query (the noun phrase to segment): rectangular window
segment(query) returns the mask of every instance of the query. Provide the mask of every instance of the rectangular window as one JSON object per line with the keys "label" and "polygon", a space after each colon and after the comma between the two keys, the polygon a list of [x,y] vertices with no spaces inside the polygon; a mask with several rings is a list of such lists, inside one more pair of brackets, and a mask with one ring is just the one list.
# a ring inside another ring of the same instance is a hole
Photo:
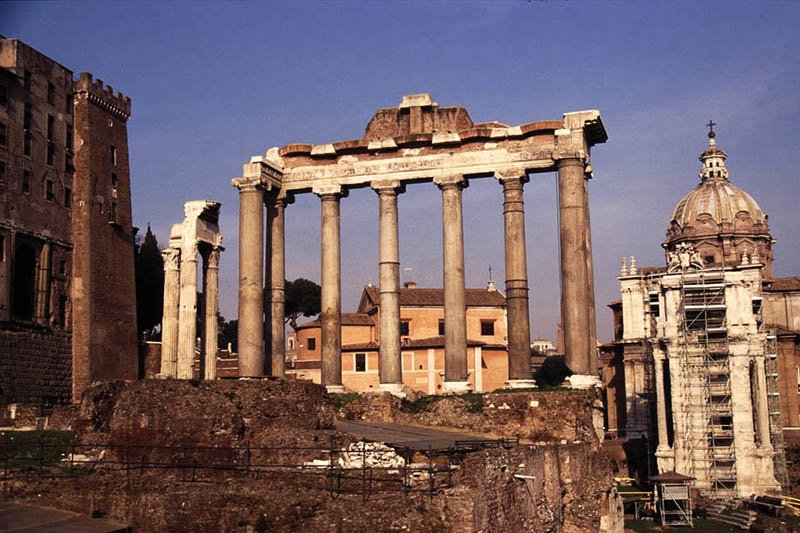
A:
{"label": "rectangular window", "polygon": [[355,353],[355,363],[354,367],[356,372],[366,372],[366,353]]}
{"label": "rectangular window", "polygon": [[71,208],[72,197],[72,193],[70,188],[69,187],[65,187],[64,192],[64,207],[67,208]]}
{"label": "rectangular window", "polygon": [[54,136],[55,122],[55,117],[51,115],[48,115],[47,120],[47,141],[53,141]]}
{"label": "rectangular window", "polygon": [[7,107],[8,103],[8,90],[6,86],[1,84],[0,85],[0,107]]}
{"label": "rectangular window", "polygon": [[494,336],[494,321],[486,320],[481,320],[481,336]]}
{"label": "rectangular window", "polygon": [[51,180],[47,180],[46,183],[46,191],[45,197],[47,201],[52,202],[54,201],[54,182]]}
{"label": "rectangular window", "polygon": [[52,83],[48,83],[47,88],[47,100],[49,104],[54,105],[55,101],[55,88]]}
{"label": "rectangular window", "polygon": [[0,262],[6,261],[5,260],[5,237],[2,235],[0,235]]}
{"label": "rectangular window", "polygon": [[112,166],[116,166],[117,164],[117,154],[115,146],[111,145],[110,147],[110,151],[111,161]]}
{"label": "rectangular window", "polygon": [[316,338],[307,338],[307,347],[308,351],[315,351],[316,349]]}
{"label": "rectangular window", "polygon": [[22,192],[25,194],[30,194],[30,171],[28,170],[23,170],[22,185]]}
{"label": "rectangular window", "polygon": [[110,221],[116,224],[117,220],[117,203],[112,201],[111,205],[110,216]]}
{"label": "rectangular window", "polygon": [[409,330],[410,332],[410,321],[406,320],[400,322],[400,335],[403,336],[408,336],[410,335]]}
{"label": "rectangular window", "polygon": [[7,128],[6,124],[2,123],[0,123],[0,146],[6,146],[7,144]]}
{"label": "rectangular window", "polygon": [[24,116],[23,125],[24,129],[30,131],[32,128],[32,106],[28,101],[24,105]]}
{"label": "rectangular window", "polygon": [[30,157],[32,152],[32,137],[30,133],[26,131],[24,135],[24,155]]}
{"label": "rectangular window", "polygon": [[4,184],[6,180],[6,164],[4,161],[0,161],[0,184]]}
{"label": "rectangular window", "polygon": [[24,70],[24,87],[27,91],[31,89],[32,82],[31,84],[32,79],[31,72],[27,70]]}
{"label": "rectangular window", "polygon": [[73,128],[69,123],[66,127],[66,131],[65,148],[70,151],[72,151],[74,146],[73,139]]}
{"label": "rectangular window", "polygon": [[47,164],[52,166],[53,164],[54,166],[54,160],[55,150],[54,145],[52,142],[48,142],[47,147]]}
{"label": "rectangular window", "polygon": [[439,320],[438,323],[438,335],[442,337],[445,333],[445,324],[444,320]]}
{"label": "rectangular window", "polygon": [[72,174],[74,171],[73,159],[73,155],[70,153],[65,153],[65,173],[68,174]]}

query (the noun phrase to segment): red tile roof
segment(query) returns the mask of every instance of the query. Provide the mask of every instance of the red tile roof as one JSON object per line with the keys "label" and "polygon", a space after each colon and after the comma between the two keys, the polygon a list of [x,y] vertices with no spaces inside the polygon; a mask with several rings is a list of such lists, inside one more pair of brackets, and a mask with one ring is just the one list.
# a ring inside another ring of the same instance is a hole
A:
{"label": "red tile roof", "polygon": [[800,277],[794,276],[795,277],[775,278],[771,280],[765,280],[764,290],[768,292],[800,291]]}
{"label": "red tile roof", "polygon": [[[444,307],[444,290],[440,288],[400,288],[400,307]],[[502,293],[496,290],[491,291],[486,289],[466,289],[465,294],[466,307],[506,307],[506,300]],[[362,298],[362,313],[373,307],[379,305],[380,298],[379,287],[366,286]]]}

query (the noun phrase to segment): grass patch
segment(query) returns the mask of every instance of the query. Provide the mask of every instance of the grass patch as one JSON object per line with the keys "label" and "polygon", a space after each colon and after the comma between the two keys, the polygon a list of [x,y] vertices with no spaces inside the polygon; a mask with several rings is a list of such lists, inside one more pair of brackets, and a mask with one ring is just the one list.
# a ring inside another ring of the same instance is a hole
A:
{"label": "grass patch", "polygon": [[0,464],[6,465],[10,469],[17,469],[42,466],[48,467],[58,464],[68,452],[69,445],[74,436],[74,431],[41,430],[17,431],[0,432]]}
{"label": "grass patch", "polygon": [[360,393],[335,393],[329,394],[332,404],[338,409],[343,409],[349,404],[355,401],[360,398]]}

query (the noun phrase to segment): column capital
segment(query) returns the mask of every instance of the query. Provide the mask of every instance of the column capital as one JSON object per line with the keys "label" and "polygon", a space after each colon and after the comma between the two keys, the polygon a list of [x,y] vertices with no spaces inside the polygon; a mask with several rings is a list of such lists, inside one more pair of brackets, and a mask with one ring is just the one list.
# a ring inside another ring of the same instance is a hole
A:
{"label": "column capital", "polygon": [[198,250],[199,242],[195,240],[196,241],[185,242],[182,247],[181,256],[181,263],[192,262],[196,262],[198,257],[196,257]]}
{"label": "column capital", "polygon": [[469,183],[466,177],[459,175],[452,176],[443,176],[435,177],[433,181],[440,189],[444,190],[454,188],[464,189],[468,187]]}
{"label": "column capital", "polygon": [[165,271],[175,271],[179,270],[179,264],[181,252],[180,249],[172,248],[166,248],[161,251]]}
{"label": "column capital", "polygon": [[387,194],[389,193],[400,194],[405,192],[405,184],[397,180],[378,180],[371,182],[370,187],[379,194]]}
{"label": "column capital", "polygon": [[320,185],[312,187],[312,193],[318,196],[323,200],[327,199],[347,197],[349,191],[344,186],[338,185]]}
{"label": "column capital", "polygon": [[240,192],[259,191],[263,191],[265,188],[264,184],[261,179],[257,178],[249,177],[240,177],[238,178],[234,178],[231,182],[233,186],[237,188]]}
{"label": "column capital", "polygon": [[530,181],[529,175],[525,172],[513,171],[495,171],[494,176],[501,184],[512,183],[518,181],[522,185]]}
{"label": "column capital", "polygon": [[206,260],[206,267],[210,269],[218,269],[219,267],[220,254],[225,249],[221,246],[212,246],[208,253]]}

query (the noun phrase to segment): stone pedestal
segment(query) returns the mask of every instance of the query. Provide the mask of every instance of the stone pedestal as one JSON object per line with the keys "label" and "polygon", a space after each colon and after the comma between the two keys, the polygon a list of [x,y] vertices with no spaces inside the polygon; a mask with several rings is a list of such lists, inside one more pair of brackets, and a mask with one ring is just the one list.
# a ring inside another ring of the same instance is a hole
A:
{"label": "stone pedestal", "polygon": [[510,379],[504,383],[504,387],[508,389],[527,389],[538,388],[537,382],[533,379]]}
{"label": "stone pedestal", "polygon": [[376,393],[380,393],[387,392],[398,398],[404,398],[408,395],[403,391],[403,383],[383,383],[378,385],[378,386],[375,390]]}
{"label": "stone pedestal", "polygon": [[472,391],[472,384],[468,381],[444,381],[442,385],[442,390],[443,394],[461,394],[468,393]]}
{"label": "stone pedestal", "polygon": [[565,379],[571,389],[590,389],[594,387],[602,387],[602,381],[598,376],[594,375],[573,374]]}

